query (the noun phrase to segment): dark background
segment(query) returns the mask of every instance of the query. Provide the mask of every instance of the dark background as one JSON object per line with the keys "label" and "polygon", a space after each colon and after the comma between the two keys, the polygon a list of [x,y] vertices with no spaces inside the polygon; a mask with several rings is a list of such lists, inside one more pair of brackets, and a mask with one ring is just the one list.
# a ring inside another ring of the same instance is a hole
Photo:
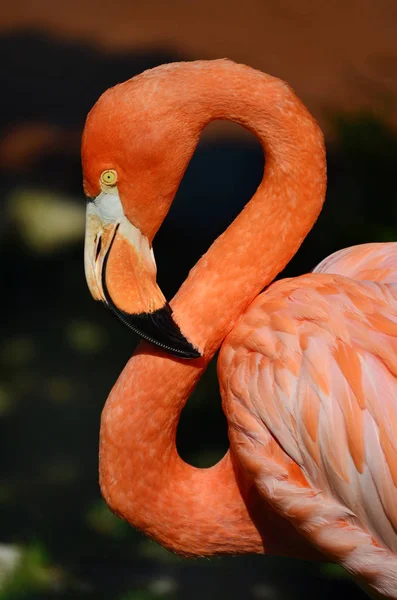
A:
{"label": "dark background", "polygon": [[[80,136],[87,112],[104,89],[154,65],[175,60],[228,56],[289,80],[326,131],[329,175],[328,198],[319,221],[286,271],[289,276],[306,272],[333,250],[363,242],[396,240],[397,213],[395,170],[397,155],[396,118],[397,44],[389,34],[397,25],[397,14],[394,2],[329,3],[284,1],[274,6],[266,2],[184,2],[125,4],[100,9],[88,0],[73,3],[16,3],[0,21],[0,55],[2,59],[0,106],[0,275],[1,279],[0,406],[0,600],[70,598],[130,600],[219,598],[281,600],[299,598],[333,598],[339,593],[353,600],[363,597],[339,567],[278,558],[242,557],[190,561],[179,559],[137,533],[110,513],[100,497],[97,481],[97,455],[100,412],[107,395],[138,341],[91,299],[84,280],[83,259],[84,198],[81,187]],[[248,200],[262,177],[263,156],[254,137],[235,126],[214,124],[206,130],[155,244],[160,286],[170,299],[191,267]],[[220,406],[215,370],[212,364],[183,413],[178,442],[182,456],[196,465],[212,465],[227,447],[226,427]]]}

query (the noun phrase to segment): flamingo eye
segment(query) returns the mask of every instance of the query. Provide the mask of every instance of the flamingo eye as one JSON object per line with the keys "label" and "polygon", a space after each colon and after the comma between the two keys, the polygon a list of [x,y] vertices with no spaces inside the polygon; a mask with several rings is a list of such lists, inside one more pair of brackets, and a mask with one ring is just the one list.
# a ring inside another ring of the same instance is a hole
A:
{"label": "flamingo eye", "polygon": [[106,186],[112,186],[116,185],[118,179],[117,172],[113,169],[108,169],[110,170],[106,170],[101,174],[100,179],[101,183]]}

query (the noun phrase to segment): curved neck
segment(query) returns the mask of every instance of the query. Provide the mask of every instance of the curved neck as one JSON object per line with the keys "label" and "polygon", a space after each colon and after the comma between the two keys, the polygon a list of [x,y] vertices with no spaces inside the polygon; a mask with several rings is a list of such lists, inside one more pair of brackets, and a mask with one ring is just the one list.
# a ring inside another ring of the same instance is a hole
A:
{"label": "curved neck", "polygon": [[204,87],[196,73],[191,86],[190,118],[196,121],[197,133],[211,120],[221,118],[241,123],[257,135],[265,151],[266,163],[264,178],[253,198],[224,234],[220,236],[191,272],[172,302],[175,317],[185,334],[205,353],[200,361],[182,362],[167,356],[143,343],[126,366],[112,391],[104,409],[101,426],[100,475],[102,492],[110,507],[123,518],[169,548],[183,554],[207,554],[257,552],[306,556],[311,554],[290,527],[264,506],[249,482],[245,481],[230,453],[211,469],[196,469],[183,462],[177,454],[175,439],[180,412],[209,361],[238,318],[256,296],[277,274],[294,254],[318,216],[325,195],[325,159],[321,132],[307,111],[284,83],[245,67],[217,61],[207,64]]}
{"label": "curved neck", "polygon": [[192,115],[200,131],[212,120],[221,119],[235,122],[254,132],[264,151],[266,162],[263,178],[254,196],[227,230],[217,240],[192,270],[172,302],[173,310],[185,336],[209,356],[213,355],[237,319],[262,289],[270,283],[294,255],[317,219],[324,201],[326,188],[326,164],[323,136],[316,122],[286,83],[245,66],[232,64],[228,61],[219,61],[223,68],[217,68],[218,60],[206,65],[205,86],[201,85],[199,78],[193,80],[187,97],[194,107]]}

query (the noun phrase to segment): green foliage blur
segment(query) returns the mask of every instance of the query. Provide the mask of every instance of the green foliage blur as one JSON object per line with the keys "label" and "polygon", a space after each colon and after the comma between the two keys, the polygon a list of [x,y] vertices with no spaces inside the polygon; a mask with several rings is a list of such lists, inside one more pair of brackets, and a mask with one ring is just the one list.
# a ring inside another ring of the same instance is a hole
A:
{"label": "green foliage blur", "polygon": [[[85,114],[103,89],[148,67],[178,58],[165,53],[151,56],[122,56],[114,68],[114,81],[101,78],[99,67],[105,58],[88,49],[27,35],[3,39],[3,51],[17,48],[25,56],[36,56],[41,71],[31,74],[24,89],[11,85],[11,98],[3,98],[3,124],[32,120],[59,128],[61,144],[10,169],[0,165],[2,187],[0,235],[0,271],[2,295],[0,365],[0,600],[100,599],[125,600],[172,600],[214,598],[281,600],[305,598],[335,598],[339,593],[352,600],[364,597],[338,566],[259,556],[188,561],[176,557],[150,541],[111,514],[101,498],[97,478],[97,456],[100,413],[108,393],[138,340],[92,300],[84,282],[83,263],[84,202],[77,142],[67,153],[62,146],[63,134],[70,130],[81,131]],[[329,180],[328,199],[319,221],[284,274],[290,276],[311,270],[324,256],[340,248],[368,241],[397,240],[397,208],[394,173],[397,156],[397,136],[371,115],[343,116],[332,117],[335,137],[328,151]],[[172,209],[155,243],[160,285],[167,296],[171,298],[191,267],[248,200],[262,177],[263,158],[257,142],[232,138],[201,142],[185,176]],[[183,412],[178,442],[182,457],[199,466],[213,464],[227,448],[227,437],[213,362]],[[51,67],[42,56],[58,61],[61,54],[69,67],[50,99]],[[80,82],[81,101],[70,92]],[[81,80],[86,72],[93,74],[82,89]],[[18,71],[18,54],[11,66]]]}

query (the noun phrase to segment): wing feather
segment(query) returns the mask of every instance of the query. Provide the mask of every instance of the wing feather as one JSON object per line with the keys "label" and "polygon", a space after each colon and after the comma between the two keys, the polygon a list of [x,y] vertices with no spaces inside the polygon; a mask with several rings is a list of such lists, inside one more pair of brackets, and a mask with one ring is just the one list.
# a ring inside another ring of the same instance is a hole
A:
{"label": "wing feather", "polygon": [[318,273],[323,273],[338,274],[356,280],[365,280],[386,283],[393,283],[397,282],[397,242],[389,243],[371,243],[359,245],[340,250],[334,253],[325,259],[315,268],[313,272]]}
{"label": "wing feather", "polygon": [[[340,275],[325,274],[321,271],[343,266],[345,272],[353,273],[355,249],[334,255],[320,265],[316,273],[291,280],[277,282],[256,300],[224,344],[229,348],[225,356],[234,356],[233,362],[238,365],[238,377],[230,377],[225,385],[228,418],[240,423],[242,432],[252,427],[249,418],[255,417],[255,440],[266,447],[269,432],[285,452],[302,470],[311,485],[347,508],[381,544],[396,552],[397,548],[397,284],[352,280]],[[385,257],[378,244],[366,247],[367,264],[362,260],[357,273],[367,273],[378,264],[389,281],[391,272],[397,281],[397,251],[392,260]],[[237,398],[244,409],[231,416],[231,407]],[[222,351],[220,358],[224,378],[228,378],[228,360],[223,361]],[[245,409],[247,420],[242,415]]]}

